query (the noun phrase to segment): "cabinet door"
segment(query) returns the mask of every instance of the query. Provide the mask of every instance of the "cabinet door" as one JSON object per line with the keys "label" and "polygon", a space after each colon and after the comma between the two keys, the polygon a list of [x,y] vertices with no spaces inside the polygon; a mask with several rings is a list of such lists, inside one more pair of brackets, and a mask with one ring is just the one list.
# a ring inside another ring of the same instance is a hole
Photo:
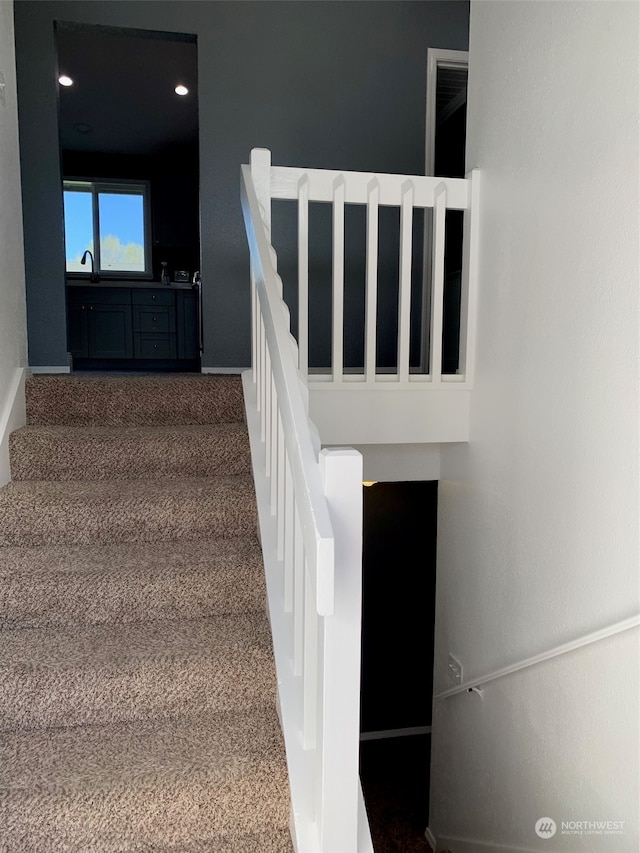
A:
{"label": "cabinet door", "polygon": [[131,358],[133,354],[132,325],[132,314],[130,305],[101,305],[96,304],[88,306],[89,358]]}
{"label": "cabinet door", "polygon": [[178,312],[177,316],[178,328],[178,358],[196,359],[200,356],[199,347],[199,332],[198,328],[199,318],[198,313],[197,292],[193,290],[177,292],[178,300]]}
{"label": "cabinet door", "polygon": [[88,357],[88,318],[87,305],[78,303],[69,303],[67,315],[67,328],[68,350],[75,358],[84,358]]}

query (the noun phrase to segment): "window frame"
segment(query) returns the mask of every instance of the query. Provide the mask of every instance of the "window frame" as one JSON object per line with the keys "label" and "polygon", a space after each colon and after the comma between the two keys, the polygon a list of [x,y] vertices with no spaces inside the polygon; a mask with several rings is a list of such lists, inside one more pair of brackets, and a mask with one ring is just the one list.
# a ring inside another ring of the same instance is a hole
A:
{"label": "window frame", "polygon": [[[92,197],[92,221],[95,270],[101,279],[118,280],[153,280],[152,257],[152,240],[150,194],[150,182],[145,180],[123,179],[101,179],[81,177],[69,177],[63,179],[63,200],[64,192],[76,190],[90,193]],[[99,193],[107,193],[127,195],[142,195],[143,201],[144,271],[122,270],[101,269],[99,202]],[[65,273],[67,278],[80,279],[89,278],[91,274],[90,267],[87,272],[71,271],[66,270],[66,222],[64,222],[64,201],[63,204],[63,239],[65,247]]]}

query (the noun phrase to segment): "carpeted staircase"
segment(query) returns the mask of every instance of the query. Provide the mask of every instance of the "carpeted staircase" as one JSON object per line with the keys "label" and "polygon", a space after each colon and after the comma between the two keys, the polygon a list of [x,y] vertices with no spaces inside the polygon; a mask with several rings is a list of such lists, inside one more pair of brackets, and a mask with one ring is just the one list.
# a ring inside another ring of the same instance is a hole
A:
{"label": "carpeted staircase", "polygon": [[34,376],[27,381],[28,426],[10,436],[12,482],[0,490],[0,852],[5,853],[160,851],[179,853],[287,853],[291,850],[286,762],[275,707],[275,676],[260,550],[256,538],[256,512],[240,381],[234,376]]}

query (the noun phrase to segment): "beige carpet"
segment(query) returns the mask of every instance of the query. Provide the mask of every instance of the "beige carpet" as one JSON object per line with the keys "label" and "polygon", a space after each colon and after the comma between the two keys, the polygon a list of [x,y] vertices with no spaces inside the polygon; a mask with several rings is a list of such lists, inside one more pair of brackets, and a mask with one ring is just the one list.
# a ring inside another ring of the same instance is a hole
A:
{"label": "beige carpet", "polygon": [[275,710],[275,678],[261,558],[256,539],[256,513],[240,381],[233,376],[36,376],[27,381],[28,426],[11,435],[12,482],[0,491],[0,849],[4,853],[155,851],[162,853],[290,853],[289,802],[285,752]]}

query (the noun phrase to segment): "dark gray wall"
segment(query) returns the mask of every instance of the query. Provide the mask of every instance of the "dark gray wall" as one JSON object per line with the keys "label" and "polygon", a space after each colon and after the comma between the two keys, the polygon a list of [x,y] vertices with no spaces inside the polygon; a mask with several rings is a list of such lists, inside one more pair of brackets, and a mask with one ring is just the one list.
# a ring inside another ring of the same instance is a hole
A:
{"label": "dark gray wall", "polygon": [[468,2],[269,2],[91,2],[15,0],[15,12],[28,309],[30,365],[66,364],[63,234],[60,161],[58,153],[56,59],[53,24],[54,20],[192,33],[198,36],[200,128],[201,240],[205,330],[204,366],[240,367],[249,364],[248,258],[239,203],[239,167],[255,146],[271,148],[275,164],[411,173],[423,173],[426,58],[427,47],[468,48]]}

